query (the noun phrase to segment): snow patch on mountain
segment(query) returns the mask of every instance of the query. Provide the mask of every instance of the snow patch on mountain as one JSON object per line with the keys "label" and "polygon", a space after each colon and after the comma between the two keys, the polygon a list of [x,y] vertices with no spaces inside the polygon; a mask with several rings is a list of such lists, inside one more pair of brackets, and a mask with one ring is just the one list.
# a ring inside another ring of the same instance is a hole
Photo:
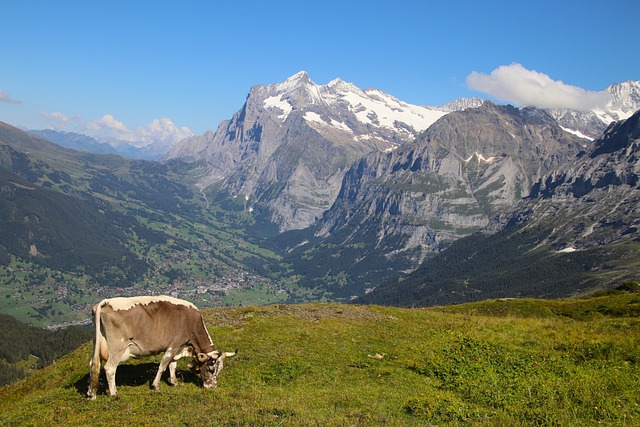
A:
{"label": "snow patch on mountain", "polygon": [[574,130],[569,128],[563,127],[561,126],[562,129],[581,138],[589,140],[593,141],[592,140],[595,138],[592,138],[584,134],[578,130]]}
{"label": "snow patch on mountain", "polygon": [[466,162],[464,163],[469,163],[470,161],[475,160],[479,163],[483,162],[486,163],[490,163],[497,159],[495,158],[497,157],[491,156],[486,157],[481,154],[477,152],[476,152],[464,161]]}
{"label": "snow patch on mountain", "polygon": [[263,101],[264,107],[269,109],[276,108],[282,111],[282,114],[279,115],[278,118],[283,121],[285,120],[293,109],[292,105],[287,101],[282,99],[283,95],[279,95],[275,96],[268,97]]}

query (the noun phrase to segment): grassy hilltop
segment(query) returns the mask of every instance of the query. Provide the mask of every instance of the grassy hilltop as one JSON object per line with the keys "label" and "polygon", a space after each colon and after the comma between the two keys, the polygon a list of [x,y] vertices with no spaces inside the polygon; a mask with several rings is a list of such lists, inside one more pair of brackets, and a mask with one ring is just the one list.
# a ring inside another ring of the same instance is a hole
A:
{"label": "grassy hilltop", "polygon": [[568,426],[600,425],[623,426],[640,425],[640,293],[618,292],[588,299],[555,301],[527,300],[494,301],[428,309],[408,309],[330,304],[281,305],[203,310],[207,325],[217,347],[228,352],[238,348],[238,355],[227,360],[216,390],[203,390],[182,360],[179,364],[181,384],[174,388],[163,382],[159,391],[151,391],[148,386],[155,369],[155,360],[128,361],[118,368],[119,397],[114,399],[104,394],[107,387],[103,378],[97,401],[85,399],[91,346],[90,342],[28,379],[0,389],[0,424],[6,426],[45,425],[250,425],[315,426],[440,425],[503,426],[523,425]]}

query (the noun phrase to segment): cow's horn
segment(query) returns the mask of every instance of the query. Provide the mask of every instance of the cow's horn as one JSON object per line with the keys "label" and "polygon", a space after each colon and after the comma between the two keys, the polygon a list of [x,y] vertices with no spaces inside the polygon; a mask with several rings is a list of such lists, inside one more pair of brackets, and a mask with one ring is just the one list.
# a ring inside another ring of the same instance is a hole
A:
{"label": "cow's horn", "polygon": [[231,357],[236,355],[238,350],[237,351],[237,348],[235,352],[224,352],[221,356],[222,358],[227,357]]}
{"label": "cow's horn", "polygon": [[198,361],[202,363],[202,362],[206,361],[209,357],[206,353],[198,353],[197,355]]}

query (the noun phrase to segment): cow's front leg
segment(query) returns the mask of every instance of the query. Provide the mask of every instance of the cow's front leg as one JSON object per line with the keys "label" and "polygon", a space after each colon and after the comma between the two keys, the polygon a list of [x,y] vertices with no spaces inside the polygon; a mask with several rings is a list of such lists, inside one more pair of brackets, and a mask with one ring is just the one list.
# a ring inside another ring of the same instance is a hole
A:
{"label": "cow's front leg", "polygon": [[152,383],[152,388],[158,390],[161,378],[163,373],[173,360],[174,355],[173,351],[169,348],[164,354],[159,365],[157,374]]}
{"label": "cow's front leg", "polygon": [[177,385],[176,370],[177,361],[173,360],[169,365],[169,372],[170,374],[169,383],[173,386]]}

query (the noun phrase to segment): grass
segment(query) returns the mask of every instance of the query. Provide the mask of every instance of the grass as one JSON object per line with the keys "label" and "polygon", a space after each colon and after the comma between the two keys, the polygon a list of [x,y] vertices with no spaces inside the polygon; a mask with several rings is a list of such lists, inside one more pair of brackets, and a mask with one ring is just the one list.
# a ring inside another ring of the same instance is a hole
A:
{"label": "grass", "polygon": [[88,378],[89,343],[28,379],[0,389],[0,425],[185,425],[378,426],[468,425],[473,426],[553,425],[564,426],[600,425],[621,426],[640,425],[640,320],[635,313],[638,294],[623,293],[582,300],[550,301],[497,301],[428,309],[404,309],[332,304],[277,305],[202,310],[217,347],[226,351],[239,350],[237,356],[227,360],[216,390],[203,390],[182,361],[178,364],[181,384],[173,388],[162,382],[159,392],[148,389],[156,365],[149,359],[122,364],[118,370],[119,398],[106,397],[104,380],[97,401],[84,399]]}

